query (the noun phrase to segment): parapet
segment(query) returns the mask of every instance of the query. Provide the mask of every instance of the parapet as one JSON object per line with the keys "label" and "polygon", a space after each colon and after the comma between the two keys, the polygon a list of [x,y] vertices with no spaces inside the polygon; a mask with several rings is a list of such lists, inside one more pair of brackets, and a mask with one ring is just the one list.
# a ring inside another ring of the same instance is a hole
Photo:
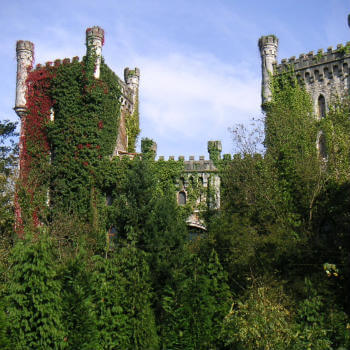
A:
{"label": "parapet", "polygon": [[167,161],[176,161],[183,162],[185,172],[189,173],[194,172],[200,173],[203,172],[217,172],[218,170],[215,165],[213,161],[211,159],[207,159],[202,155],[197,158],[199,159],[195,159],[195,156],[191,155],[186,160],[184,156],[178,156],[178,160],[175,160],[175,156],[171,155],[166,160],[164,156],[158,156],[158,161],[162,162]]}
{"label": "parapet", "polygon": [[276,36],[271,34],[272,35],[263,36],[259,39],[258,44],[261,54],[267,54],[270,52],[265,52],[264,49],[271,46],[271,47],[275,47],[277,49],[279,41],[277,37]]}
{"label": "parapet", "polygon": [[92,26],[94,27],[88,28],[86,30],[86,40],[87,45],[92,44],[91,40],[92,40],[95,38],[97,38],[101,40],[103,46],[104,40],[104,31],[101,27],[97,26]]}
{"label": "parapet", "polygon": [[18,40],[16,44],[16,51],[23,51],[21,50],[29,51],[33,53],[34,51],[34,44],[31,42],[30,41]]}
{"label": "parapet", "polygon": [[345,46],[342,44],[338,44],[336,50],[331,46],[325,51],[322,49],[318,50],[316,55],[313,50],[306,54],[304,53],[300,54],[297,59],[294,55],[288,59],[282,59],[280,64],[276,65],[276,71],[278,74],[290,69],[291,68],[295,71],[311,68],[323,65],[330,64],[334,63],[334,62],[343,60],[346,58],[350,58],[350,42],[347,42]]}

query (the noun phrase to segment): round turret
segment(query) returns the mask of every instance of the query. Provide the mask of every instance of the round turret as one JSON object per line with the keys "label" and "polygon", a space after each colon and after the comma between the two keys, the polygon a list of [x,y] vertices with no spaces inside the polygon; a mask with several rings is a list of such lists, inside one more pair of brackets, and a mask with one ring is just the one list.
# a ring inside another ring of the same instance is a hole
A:
{"label": "round turret", "polygon": [[221,157],[222,146],[221,141],[208,141],[207,145],[208,147],[209,159],[210,159],[215,162],[216,161],[217,161],[222,158]]}
{"label": "round turret", "polygon": [[133,90],[136,91],[136,89],[138,89],[140,75],[140,71],[139,68],[134,68],[134,70],[130,70],[127,66],[124,70],[124,80],[127,85]]}
{"label": "round turret", "polygon": [[95,27],[88,28],[86,31],[86,40],[87,52],[87,56],[95,55],[96,57],[94,77],[98,79],[100,75],[100,69],[102,54],[102,47],[104,43],[104,30],[97,26],[93,26]]}
{"label": "round turret", "polygon": [[124,70],[124,80],[128,87],[132,90],[133,100],[134,106],[136,102],[137,104],[138,92],[139,86],[140,72],[139,68],[134,68],[134,70],[130,70],[127,66]]}
{"label": "round turret", "polygon": [[28,72],[32,67],[34,59],[34,44],[29,41],[19,40],[16,44],[17,68],[16,94],[15,106],[14,109],[19,117],[23,117],[26,112],[26,96],[27,88],[26,83]]}
{"label": "round turret", "polygon": [[274,66],[277,62],[278,42],[279,44],[278,38],[272,34],[267,36],[262,36],[259,40],[258,44],[261,56],[262,62],[262,105],[271,100],[272,96],[271,87],[270,88],[271,80],[271,75],[273,74]]}

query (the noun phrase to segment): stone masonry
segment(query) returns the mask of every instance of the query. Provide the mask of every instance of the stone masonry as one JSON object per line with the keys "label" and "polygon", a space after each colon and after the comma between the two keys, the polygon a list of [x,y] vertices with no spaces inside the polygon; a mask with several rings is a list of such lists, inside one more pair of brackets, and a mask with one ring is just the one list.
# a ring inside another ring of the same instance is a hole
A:
{"label": "stone masonry", "polygon": [[[312,51],[306,54],[304,53],[300,54],[298,58],[294,56],[288,59],[282,59],[280,63],[277,62],[278,40],[274,35],[260,37],[258,44],[260,50],[262,65],[262,101],[263,105],[271,100],[271,90],[270,86],[271,78],[274,74],[280,74],[292,68],[294,69],[297,79],[305,85],[306,90],[310,93],[313,103],[315,115],[319,118],[323,117],[333,99],[340,97],[350,92],[350,78],[349,74],[350,60],[350,42],[347,42],[345,46],[342,44],[337,45],[336,49],[330,47],[325,51],[321,48],[316,54]],[[350,14],[347,21],[350,27]]]}
{"label": "stone masonry", "polygon": [[[209,204],[211,208],[216,209],[220,207],[220,178],[218,174],[218,170],[214,163],[221,158],[221,141],[208,141],[209,160],[205,160],[204,156],[200,156],[198,161],[192,156],[187,160],[180,156],[178,160],[184,163],[184,172],[182,176],[178,181],[178,187],[177,198],[179,205],[185,204],[188,198],[187,194],[190,181],[198,181],[201,187],[201,194],[196,203],[193,209],[193,214],[189,217],[187,222],[190,227],[201,230],[206,230],[200,218],[200,205],[207,202],[207,196],[209,189],[214,193]],[[132,158],[137,154],[128,152],[128,139],[126,127],[127,118],[131,116],[137,108],[139,89],[140,70],[137,67],[132,70],[125,68],[124,73],[124,80],[117,77],[121,91],[120,104],[120,121],[118,131],[115,138],[116,140],[113,156],[127,156]],[[21,147],[24,137],[23,132],[27,114],[26,105],[27,86],[26,82],[29,72],[33,69],[34,55],[34,44],[28,41],[19,40],[16,47],[17,62],[16,97],[14,110],[21,119],[21,135],[19,143],[21,160]],[[94,75],[95,79],[99,79],[102,59],[102,49],[104,42],[104,30],[97,26],[86,29],[86,55],[95,58],[95,68]],[[155,142],[152,149],[155,157],[156,151],[156,143]],[[52,110],[51,120],[54,120],[54,113]],[[164,160],[164,157],[159,157],[159,161]],[[54,62],[60,64],[60,59]],[[174,156],[169,158],[174,161]]]}

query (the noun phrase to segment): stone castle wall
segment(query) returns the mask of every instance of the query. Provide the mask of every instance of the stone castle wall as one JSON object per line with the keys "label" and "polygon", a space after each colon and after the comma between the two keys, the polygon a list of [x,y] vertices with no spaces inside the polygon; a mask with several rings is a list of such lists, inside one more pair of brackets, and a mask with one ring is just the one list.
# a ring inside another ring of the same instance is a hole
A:
{"label": "stone castle wall", "polygon": [[[347,42],[345,46],[342,44],[337,45],[336,49],[329,47],[325,53],[322,48],[316,54],[312,51],[307,54],[301,53],[298,58],[294,56],[288,59],[283,59],[278,63],[277,58],[278,46],[279,42],[277,37],[273,35],[268,35],[260,38],[258,44],[260,52],[262,65],[262,106],[271,100],[272,96],[271,89],[271,77],[293,69],[299,81],[304,84],[306,89],[310,94],[313,101],[315,115],[322,118],[329,106],[335,98],[343,96],[350,93],[350,78],[349,74],[350,66],[350,42]],[[350,27],[350,14],[347,21]]]}
{"label": "stone castle wall", "polygon": [[320,96],[325,97],[326,109],[335,97],[341,96],[350,91],[350,78],[349,74],[350,62],[350,41],[344,46],[339,44],[336,49],[329,47],[326,52],[319,50],[316,55],[312,51],[307,54],[300,54],[299,58],[293,57],[289,59],[282,59],[281,63],[276,65],[275,71],[278,75],[292,67],[299,81],[305,84],[306,89],[310,94],[313,100],[315,113],[319,116],[319,100]]}

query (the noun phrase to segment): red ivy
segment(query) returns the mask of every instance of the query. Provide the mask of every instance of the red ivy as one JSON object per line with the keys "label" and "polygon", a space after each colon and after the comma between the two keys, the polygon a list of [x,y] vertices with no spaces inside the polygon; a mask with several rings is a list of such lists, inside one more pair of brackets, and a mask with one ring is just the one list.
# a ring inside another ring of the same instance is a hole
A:
{"label": "red ivy", "polygon": [[39,162],[44,159],[49,155],[50,149],[45,129],[46,125],[50,119],[51,110],[53,103],[49,93],[52,79],[56,71],[48,67],[40,67],[39,69],[29,72],[28,77],[26,82],[27,86],[26,106],[28,112],[23,121],[22,127],[23,131],[21,137],[21,144],[22,148],[21,153],[21,178],[25,183],[28,179],[29,173],[34,161]]}
{"label": "red ivy", "polygon": [[[31,205],[35,202],[35,198],[36,189],[41,185],[38,181],[36,176],[30,177],[33,168],[40,170],[42,160],[46,161],[50,153],[50,148],[46,132],[46,125],[50,119],[51,110],[53,103],[50,94],[51,83],[56,70],[49,66],[43,67],[39,65],[36,70],[31,71],[32,67],[28,67],[28,77],[26,81],[27,90],[26,97],[26,103],[27,113],[22,119],[20,142],[20,180],[29,196]],[[16,192],[15,201],[15,208],[16,218],[15,229],[19,236],[23,236],[23,229],[22,208],[20,207],[18,195]],[[38,216],[40,208],[36,204],[35,209],[32,213],[32,223],[36,228],[40,223]]]}

